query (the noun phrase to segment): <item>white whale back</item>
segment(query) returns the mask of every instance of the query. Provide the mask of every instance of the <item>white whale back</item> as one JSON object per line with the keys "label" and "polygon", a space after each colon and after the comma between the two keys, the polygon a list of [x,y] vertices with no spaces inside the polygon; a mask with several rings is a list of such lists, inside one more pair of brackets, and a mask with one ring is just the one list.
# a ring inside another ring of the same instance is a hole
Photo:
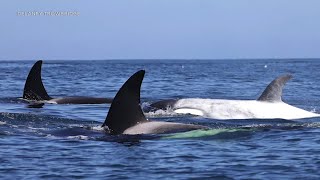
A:
{"label": "white whale back", "polygon": [[319,114],[314,113],[292,106],[281,101],[279,102],[272,102],[252,100],[236,100],[214,99],[188,98],[186,99],[181,99],[176,102],[173,108],[176,113],[189,114],[200,115],[207,118],[219,119],[223,120],[224,119],[273,119],[278,118],[291,120],[296,119],[308,118],[312,117],[316,117],[320,116]]}

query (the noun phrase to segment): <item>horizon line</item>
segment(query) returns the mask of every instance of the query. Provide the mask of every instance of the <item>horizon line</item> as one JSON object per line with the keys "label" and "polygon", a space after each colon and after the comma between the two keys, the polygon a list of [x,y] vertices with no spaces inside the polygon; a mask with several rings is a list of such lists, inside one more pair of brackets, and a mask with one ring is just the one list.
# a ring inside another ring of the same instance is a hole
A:
{"label": "horizon line", "polygon": [[207,58],[198,58],[200,59],[194,58],[122,58],[102,59],[44,59],[40,58],[36,59],[0,59],[0,61],[32,61],[36,60],[55,61],[104,61],[123,60],[158,60],[162,61],[173,60],[198,60],[202,61],[211,60],[215,61],[230,60],[320,60],[320,57],[314,57],[312,58],[215,58],[211,59]]}

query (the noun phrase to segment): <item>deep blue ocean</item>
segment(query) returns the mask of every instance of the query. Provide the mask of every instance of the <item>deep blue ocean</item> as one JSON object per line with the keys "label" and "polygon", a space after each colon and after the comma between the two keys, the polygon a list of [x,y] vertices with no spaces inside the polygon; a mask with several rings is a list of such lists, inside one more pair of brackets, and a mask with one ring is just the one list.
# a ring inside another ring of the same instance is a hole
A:
{"label": "deep blue ocean", "polygon": [[[28,108],[26,103],[19,99],[22,95],[25,81],[29,71],[35,61],[0,61],[0,179],[170,179],[320,179],[320,117],[293,121],[277,119],[255,120],[217,120],[188,115],[179,115],[168,112],[146,112],[147,118],[163,121],[190,123],[209,126],[213,129],[203,132],[156,135],[125,135],[111,136],[97,130],[104,121],[110,106],[106,104],[90,105],[65,105],[47,104],[40,108]],[[219,99],[256,99],[273,79],[282,74],[291,73],[294,78],[287,83],[282,98],[287,103],[309,111],[320,113],[320,60],[275,60],[113,60],[107,61],[44,61],[42,68],[42,79],[49,95],[53,97],[76,96],[113,97],[124,82],[138,70],[145,68],[146,72],[141,91],[142,105],[147,107],[150,103],[163,99],[193,97]]]}

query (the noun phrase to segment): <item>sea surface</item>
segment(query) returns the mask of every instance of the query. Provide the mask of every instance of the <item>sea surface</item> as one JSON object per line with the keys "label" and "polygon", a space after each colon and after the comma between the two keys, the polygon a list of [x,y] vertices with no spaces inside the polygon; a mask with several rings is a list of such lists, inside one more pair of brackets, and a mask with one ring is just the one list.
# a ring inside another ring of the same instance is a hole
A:
{"label": "sea surface", "polygon": [[[106,104],[92,105],[67,105],[47,104],[40,108],[28,108],[26,103],[21,100],[25,81],[29,71],[35,61],[0,61],[0,179],[199,179],[320,179],[320,118],[314,118],[299,120],[266,119],[236,120],[217,120],[188,115],[177,115],[169,110],[163,111],[145,112],[147,118],[162,121],[189,123],[210,126],[212,130],[173,134],[151,135],[125,135],[111,136],[102,132],[100,126],[104,121],[110,106]],[[283,99],[287,103],[312,112],[320,113],[320,61],[304,59],[282,60],[273,59],[271,60],[120,60],[98,61],[44,61],[42,68],[42,79],[49,95],[53,97],[78,96],[113,97],[124,82],[137,70],[144,69],[146,73],[142,86],[141,95],[142,106],[145,107],[158,100],[176,98],[249,99],[257,99],[268,84],[279,75],[290,73],[295,77],[288,82],[284,90]]]}

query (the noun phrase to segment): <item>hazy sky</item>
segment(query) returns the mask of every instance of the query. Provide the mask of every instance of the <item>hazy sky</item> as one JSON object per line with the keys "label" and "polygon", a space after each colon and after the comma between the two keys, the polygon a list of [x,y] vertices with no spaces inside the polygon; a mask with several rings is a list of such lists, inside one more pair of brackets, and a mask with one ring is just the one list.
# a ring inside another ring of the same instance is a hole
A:
{"label": "hazy sky", "polygon": [[[32,60],[39,59],[129,59],[149,58],[164,59],[210,59],[245,58],[320,58],[320,0],[314,0],[182,0],[0,0],[0,59],[5,60],[28,59]],[[78,12],[80,16],[25,16],[17,15],[18,12],[29,12],[49,12],[74,11]]]}

